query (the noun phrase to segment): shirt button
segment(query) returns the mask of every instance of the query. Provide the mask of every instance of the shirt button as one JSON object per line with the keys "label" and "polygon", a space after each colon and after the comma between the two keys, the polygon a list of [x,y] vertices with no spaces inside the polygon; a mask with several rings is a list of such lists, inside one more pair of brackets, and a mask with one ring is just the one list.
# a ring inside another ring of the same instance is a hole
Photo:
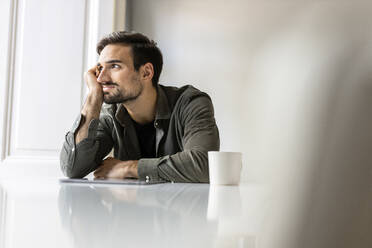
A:
{"label": "shirt button", "polygon": [[74,152],[75,150],[75,148],[72,148],[71,151]]}
{"label": "shirt button", "polygon": [[160,123],[156,122],[154,124],[156,128],[160,125],[158,124]]}
{"label": "shirt button", "polygon": [[150,181],[150,177],[148,176],[146,176],[146,182],[149,182]]}

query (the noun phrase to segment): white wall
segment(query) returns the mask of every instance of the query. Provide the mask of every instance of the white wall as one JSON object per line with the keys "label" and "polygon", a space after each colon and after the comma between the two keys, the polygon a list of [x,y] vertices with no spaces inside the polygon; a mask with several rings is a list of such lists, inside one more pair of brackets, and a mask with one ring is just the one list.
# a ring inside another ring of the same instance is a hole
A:
{"label": "white wall", "polygon": [[[132,2],[132,28],[137,31],[144,32],[157,41],[165,56],[164,72],[160,81],[176,85],[193,84],[212,96],[221,137],[221,150],[244,152],[244,180],[251,181],[275,180],[285,176],[295,177],[297,173],[311,174],[314,168],[338,161],[346,151],[338,151],[341,141],[347,149],[360,151],[372,148],[371,125],[369,106],[372,102],[371,80],[372,30],[371,1],[300,1],[296,0],[276,1],[251,0],[247,1],[197,1],[137,0]],[[371,161],[371,156],[364,153],[363,161]],[[360,136],[352,138],[352,132],[360,132]],[[348,154],[352,160],[354,155]]]}

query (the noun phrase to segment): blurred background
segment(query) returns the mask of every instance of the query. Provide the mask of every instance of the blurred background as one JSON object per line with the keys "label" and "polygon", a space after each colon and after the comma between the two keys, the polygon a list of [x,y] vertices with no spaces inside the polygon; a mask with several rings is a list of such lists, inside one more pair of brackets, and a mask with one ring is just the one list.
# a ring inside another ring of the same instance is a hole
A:
{"label": "blurred background", "polygon": [[[222,151],[241,151],[243,155],[242,182],[269,184],[276,189],[273,202],[284,203],[271,214],[265,233],[275,238],[263,241],[263,247],[293,247],[307,241],[310,247],[370,247],[372,240],[369,235],[372,222],[372,107],[372,2],[359,0],[233,0],[229,1],[163,0],[101,0],[1,0],[0,5],[0,113],[0,177],[62,177],[59,167],[58,157],[64,137],[78,115],[86,93],[83,77],[84,71],[96,62],[95,45],[102,36],[116,30],[133,30],[144,33],[157,42],[164,55],[164,67],[160,80],[163,84],[178,86],[191,84],[211,95],[214,104],[216,120],[220,131]],[[292,221],[286,222],[288,215]]]}

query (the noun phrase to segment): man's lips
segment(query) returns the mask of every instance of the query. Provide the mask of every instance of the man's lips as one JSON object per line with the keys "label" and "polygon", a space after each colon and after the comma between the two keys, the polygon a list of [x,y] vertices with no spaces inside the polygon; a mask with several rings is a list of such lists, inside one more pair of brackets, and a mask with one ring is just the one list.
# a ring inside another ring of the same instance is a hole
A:
{"label": "man's lips", "polygon": [[109,91],[111,89],[115,88],[115,85],[113,84],[103,84],[102,87],[103,91]]}

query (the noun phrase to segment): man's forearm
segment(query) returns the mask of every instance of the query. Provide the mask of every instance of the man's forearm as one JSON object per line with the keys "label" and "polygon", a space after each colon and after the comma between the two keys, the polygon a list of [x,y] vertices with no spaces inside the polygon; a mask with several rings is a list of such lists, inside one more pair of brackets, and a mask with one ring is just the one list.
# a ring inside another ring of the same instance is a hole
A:
{"label": "man's forearm", "polygon": [[81,112],[83,118],[77,131],[75,134],[75,141],[77,145],[80,141],[81,141],[87,137],[89,124],[93,119],[98,119],[101,109],[103,101],[103,97],[99,94],[96,94],[90,93],[87,97],[86,101]]}
{"label": "man's forearm", "polygon": [[141,180],[156,181],[162,181],[185,182],[204,183],[209,182],[208,157],[207,151],[195,150],[186,150],[172,155],[168,155],[160,158],[140,159],[138,162],[138,175]]}
{"label": "man's forearm", "polygon": [[100,121],[100,114],[103,101],[103,91],[102,87],[98,81],[98,71],[97,66],[94,66],[85,73],[84,78],[89,89],[89,93],[85,101],[84,105],[78,118],[75,122],[70,132],[66,134],[64,143],[60,154],[61,168],[64,174],[69,177],[78,178],[84,177],[92,171],[96,169],[100,162],[109,152],[112,149],[113,143],[111,136],[107,134],[105,128]]}

